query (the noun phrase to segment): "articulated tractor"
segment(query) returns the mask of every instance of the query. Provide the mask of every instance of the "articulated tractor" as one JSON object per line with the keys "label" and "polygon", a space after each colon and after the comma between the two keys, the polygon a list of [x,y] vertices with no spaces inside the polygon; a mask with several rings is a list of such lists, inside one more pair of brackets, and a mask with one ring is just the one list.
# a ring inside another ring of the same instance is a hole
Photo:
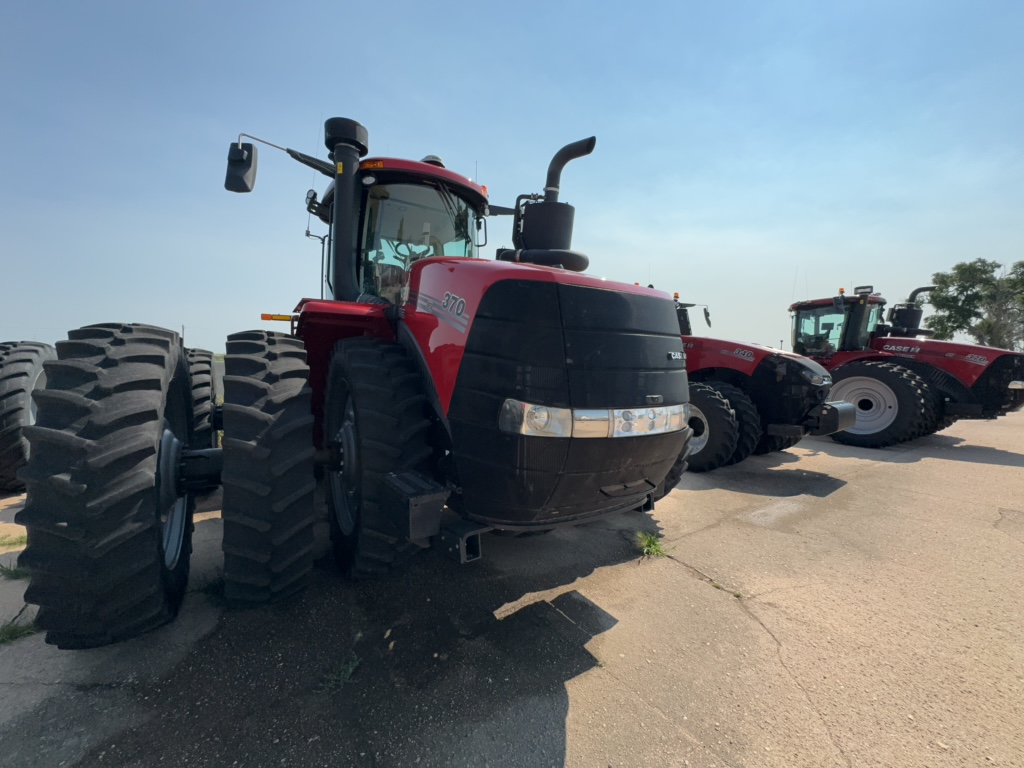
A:
{"label": "articulated tractor", "polygon": [[832,298],[793,303],[793,351],[814,358],[833,375],[832,396],[856,405],[856,425],[832,435],[832,439],[845,444],[868,447],[884,447],[934,433],[962,418],[991,419],[1024,408],[1024,354],[1004,349],[926,338],[934,332],[921,327],[923,312],[916,298],[934,287],[918,288],[911,293],[906,302],[894,305],[885,316],[886,300],[869,286],[855,288],[853,297],[842,292]]}
{"label": "articulated tractor", "polygon": [[[353,119],[331,118],[324,124],[328,161],[277,146],[330,180],[322,194],[307,192],[304,208],[327,224],[324,298],[304,298],[284,317],[289,332],[247,331],[227,337],[222,408],[210,372],[211,353],[186,349],[178,333],[146,325],[109,322],[80,328],[56,345],[57,359],[45,362],[46,386],[35,390],[36,422],[23,428],[32,450],[20,475],[29,496],[17,519],[29,532],[21,563],[32,570],[25,599],[40,606],[37,619],[49,642],[65,648],[90,648],[134,636],[172,620],[183,600],[188,580],[195,498],[221,485],[225,597],[235,603],[260,603],[284,598],[303,588],[314,561],[314,528],[321,515],[330,523],[333,560],[350,578],[385,574],[421,548],[438,543],[465,561],[478,557],[482,531],[539,532],[635,510],[650,510],[689,441],[688,380],[674,305],[668,294],[587,276],[588,257],[571,249],[574,208],[558,200],[563,165],[594,150],[595,138],[569,144],[551,160],[543,194],[521,195],[513,208],[491,208],[485,188],[445,167],[440,159],[368,158],[368,131]],[[244,135],[230,145],[225,187],[232,192],[251,192],[256,178],[258,139]],[[512,215],[512,245],[492,260],[480,258],[490,215]]]}

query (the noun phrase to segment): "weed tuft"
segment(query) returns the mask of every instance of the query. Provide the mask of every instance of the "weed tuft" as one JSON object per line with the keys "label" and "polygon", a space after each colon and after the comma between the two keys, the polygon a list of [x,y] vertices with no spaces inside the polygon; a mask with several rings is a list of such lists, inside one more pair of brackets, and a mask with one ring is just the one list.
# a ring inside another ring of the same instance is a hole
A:
{"label": "weed tuft", "polygon": [[28,636],[40,631],[38,627],[34,624],[20,624],[11,622],[0,627],[0,645],[10,643],[23,637]]}
{"label": "weed tuft", "polygon": [[637,544],[641,552],[642,557],[648,558],[659,557],[666,557],[668,553],[665,549],[658,534],[654,534],[643,531],[638,531],[636,535]]}
{"label": "weed tuft", "polygon": [[22,579],[28,579],[30,576],[29,568],[16,565],[4,565],[0,564],[0,577],[13,580]]}

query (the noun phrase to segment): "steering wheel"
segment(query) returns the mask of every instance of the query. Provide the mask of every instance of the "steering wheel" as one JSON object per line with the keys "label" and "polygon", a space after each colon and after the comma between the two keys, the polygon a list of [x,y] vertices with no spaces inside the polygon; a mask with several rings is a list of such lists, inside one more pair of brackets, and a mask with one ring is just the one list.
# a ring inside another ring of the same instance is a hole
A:
{"label": "steering wheel", "polygon": [[[442,242],[435,236],[429,236],[428,245],[424,246],[415,246],[411,243],[404,242],[396,244],[394,247],[395,252],[405,261],[407,267],[417,260],[431,256],[442,256],[444,252]],[[421,251],[414,250],[414,247],[426,249]]]}

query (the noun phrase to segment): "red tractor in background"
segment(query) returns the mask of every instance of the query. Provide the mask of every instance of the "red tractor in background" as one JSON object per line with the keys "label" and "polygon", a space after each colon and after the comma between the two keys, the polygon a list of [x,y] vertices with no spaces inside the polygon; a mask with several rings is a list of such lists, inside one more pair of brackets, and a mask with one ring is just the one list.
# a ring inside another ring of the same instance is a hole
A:
{"label": "red tractor in background", "polygon": [[[433,541],[469,560],[479,556],[480,532],[539,532],[632,510],[648,510],[669,484],[689,441],[687,373],[672,300],[663,293],[586,276],[587,257],[570,249],[574,208],[558,200],[563,165],[594,150],[593,137],[564,147],[550,162],[544,195],[521,195],[513,210],[490,207],[485,188],[449,170],[433,155],[419,162],[389,158],[367,159],[368,131],[356,121],[331,117],[324,126],[330,162],[278,147],[331,179],[322,198],[309,191],[305,208],[329,225],[324,281],[330,298],[303,299],[289,316],[291,333],[248,331],[227,337],[223,410],[214,405],[208,352],[187,350],[173,331],[136,324],[98,324],[72,331],[46,366],[46,387],[36,391],[37,421],[24,429],[33,449],[21,477],[29,494],[17,519],[29,532],[21,561],[32,573],[25,600],[40,605],[37,620],[50,642],[66,648],[92,647],[135,636],[175,617],[187,587],[195,496],[221,483],[225,596],[232,602],[257,603],[284,598],[302,588],[312,567],[317,509],[329,520],[334,561],[351,578],[385,573]],[[257,165],[256,145],[231,143],[225,187],[239,193],[253,190]],[[478,258],[486,239],[487,215],[512,214],[514,248],[500,250],[495,261]]]}
{"label": "red tractor in background", "polygon": [[794,351],[814,358],[833,374],[832,396],[856,405],[856,425],[831,436],[843,444],[878,448],[910,440],[944,429],[960,418],[991,419],[1024,408],[1024,354],[997,348],[924,338],[933,332],[921,327],[923,311],[916,298],[933,287],[916,288],[904,303],[893,305],[883,323],[886,301],[869,286],[856,287],[852,298],[843,291],[833,298],[792,303]]}
{"label": "red tractor in background", "polygon": [[[689,471],[704,472],[742,461],[752,454],[762,454],[790,448],[806,435],[827,435],[853,426],[855,419],[854,407],[850,403],[829,401],[832,379],[825,369],[808,358],[757,344],[742,343],[693,335],[688,309],[697,305],[679,302],[675,293],[679,327],[687,357],[686,364],[690,385],[690,425],[694,431],[688,462]],[[710,314],[704,307],[705,321],[710,328]]]}

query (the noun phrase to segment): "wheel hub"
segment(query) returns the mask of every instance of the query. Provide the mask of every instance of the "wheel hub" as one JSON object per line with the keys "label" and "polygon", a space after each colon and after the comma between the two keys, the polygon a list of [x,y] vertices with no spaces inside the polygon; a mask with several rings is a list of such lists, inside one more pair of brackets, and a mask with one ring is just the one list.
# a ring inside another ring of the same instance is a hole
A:
{"label": "wheel hub", "polygon": [[336,519],[341,530],[345,535],[351,535],[355,528],[355,516],[354,512],[357,499],[359,472],[358,449],[358,439],[356,431],[354,404],[350,396],[346,403],[342,424],[335,435],[332,445],[335,455],[330,479]]}
{"label": "wheel hub", "polygon": [[707,419],[701,410],[691,402],[690,405],[690,417],[688,423],[689,427],[693,430],[693,436],[690,441],[691,451],[691,455],[695,455],[705,448],[709,439],[709,433]]}
{"label": "wheel hub", "polygon": [[176,565],[183,545],[187,514],[187,495],[182,494],[178,481],[183,445],[170,428],[169,423],[165,420],[163,431],[161,435],[157,466],[156,488],[157,496],[158,519],[163,547],[165,566],[172,570]]}
{"label": "wheel hub", "polygon": [[852,434],[861,435],[875,434],[889,427],[895,420],[898,414],[898,400],[892,389],[880,380],[869,377],[855,376],[836,382],[831,390],[830,398],[850,402],[856,405],[856,425],[847,431]]}

